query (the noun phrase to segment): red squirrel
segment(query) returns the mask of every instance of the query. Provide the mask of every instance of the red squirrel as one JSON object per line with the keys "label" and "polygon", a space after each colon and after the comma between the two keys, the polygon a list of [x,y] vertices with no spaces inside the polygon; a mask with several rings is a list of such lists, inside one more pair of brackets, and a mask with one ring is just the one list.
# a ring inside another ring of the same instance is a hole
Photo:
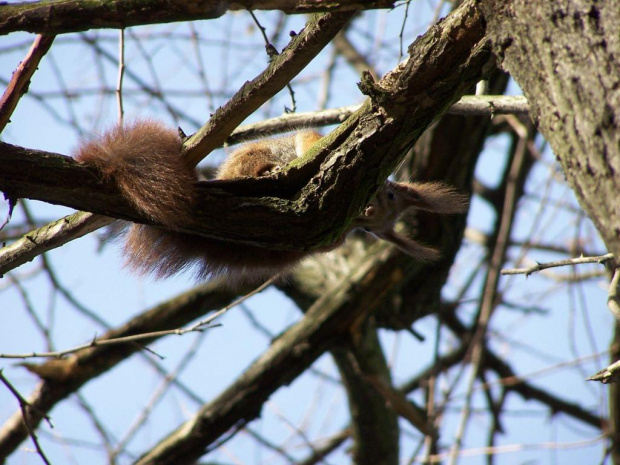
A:
{"label": "red squirrel", "polygon": [[[152,120],[138,120],[132,123],[116,127],[100,136],[82,144],[75,155],[76,160],[97,167],[105,178],[112,179],[126,198],[140,211],[167,228],[133,223],[126,234],[124,253],[127,266],[142,274],[154,274],[157,278],[167,277],[190,268],[194,269],[199,279],[222,275],[226,276],[230,284],[256,283],[287,270],[312,253],[329,251],[341,245],[347,234],[330,246],[312,252],[288,250],[276,250],[229,242],[178,232],[180,228],[190,225],[193,205],[195,201],[194,183],[198,180],[195,168],[187,165],[182,156],[182,140],[176,131]],[[411,208],[440,213],[459,213],[467,210],[467,200],[465,196],[440,183],[401,183],[386,181],[360,216],[356,218],[347,233],[356,228],[361,228],[396,245],[404,252],[421,261],[435,260],[439,258],[438,250],[420,244],[394,231],[395,224],[402,213]],[[264,139],[246,144],[231,153],[219,169],[216,178],[230,179],[248,176],[257,177],[271,174],[296,158],[302,156],[322,135],[313,131],[300,131],[289,136]]]}

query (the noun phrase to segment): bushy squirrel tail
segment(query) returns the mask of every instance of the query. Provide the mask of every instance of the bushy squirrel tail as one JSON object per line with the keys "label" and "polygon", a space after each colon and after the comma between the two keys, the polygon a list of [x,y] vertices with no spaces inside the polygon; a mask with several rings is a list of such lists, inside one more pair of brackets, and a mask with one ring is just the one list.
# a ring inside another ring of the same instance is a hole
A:
{"label": "bushy squirrel tail", "polygon": [[134,122],[116,127],[82,144],[75,155],[76,160],[97,167],[106,178],[114,180],[128,201],[139,210],[155,221],[172,228],[191,222],[191,212],[194,201],[194,184],[197,179],[194,168],[186,164],[182,158],[182,140],[175,130],[153,120],[138,120]]}
{"label": "bushy squirrel tail", "polygon": [[[259,282],[293,266],[308,253],[299,251],[271,250],[217,240],[185,233],[178,230],[192,225],[192,209],[196,201],[195,184],[197,178],[194,168],[187,165],[182,156],[182,142],[176,131],[152,120],[139,120],[132,123],[116,127],[82,144],[75,155],[76,160],[96,167],[107,180],[116,183],[125,198],[140,211],[164,227],[141,224],[132,224],[126,232],[123,253],[127,267],[141,274],[150,274],[161,279],[186,270],[192,270],[199,279],[222,275],[227,276],[229,285],[234,287],[240,284]],[[241,156],[237,163],[243,168],[247,161]],[[234,177],[235,171],[226,178]],[[250,163],[244,168],[253,167]]]}

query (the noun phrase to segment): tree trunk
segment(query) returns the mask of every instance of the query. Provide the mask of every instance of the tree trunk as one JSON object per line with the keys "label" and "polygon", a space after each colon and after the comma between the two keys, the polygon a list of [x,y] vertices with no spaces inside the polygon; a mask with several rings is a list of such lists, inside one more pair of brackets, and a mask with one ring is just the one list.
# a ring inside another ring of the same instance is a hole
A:
{"label": "tree trunk", "polygon": [[[617,265],[620,255],[620,90],[620,10],[617,0],[594,1],[582,0],[561,0],[534,2],[527,0],[482,0],[480,4],[488,24],[488,33],[492,40],[494,50],[504,69],[514,77],[528,99],[532,118],[553,149],[579,202],[596,226],[610,252],[615,254]],[[610,428],[612,463],[620,463],[620,443],[616,416],[620,408],[618,404],[617,385],[612,385],[609,393],[611,418]],[[612,351],[617,357],[617,334]]]}
{"label": "tree trunk", "polygon": [[482,0],[481,5],[488,24],[488,33],[492,40],[494,51],[502,62],[502,67],[511,74],[522,88],[530,104],[531,116],[553,149],[580,203],[596,226],[609,250],[618,257],[620,253],[620,147],[620,11],[617,1],[560,0],[537,2],[526,0]]}

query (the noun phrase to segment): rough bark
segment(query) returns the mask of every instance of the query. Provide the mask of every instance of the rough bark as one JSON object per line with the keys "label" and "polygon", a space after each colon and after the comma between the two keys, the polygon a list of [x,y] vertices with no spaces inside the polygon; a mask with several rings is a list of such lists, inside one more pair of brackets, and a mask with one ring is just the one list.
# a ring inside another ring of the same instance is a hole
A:
{"label": "rough bark", "polygon": [[[282,249],[310,250],[338,239],[426,128],[445,110],[484,75],[490,55],[484,36],[484,24],[470,0],[411,44],[409,59],[376,84],[367,76],[362,89],[371,96],[362,108],[319,144],[297,164],[274,178],[228,182],[220,181],[199,183],[200,207],[195,210],[196,226],[188,232],[218,239]],[[131,208],[112,184],[102,183],[94,170],[79,166],[70,159],[0,143],[0,189],[13,198],[30,198],[144,223],[150,221]]]}
{"label": "rough bark", "polygon": [[553,149],[581,205],[595,224],[610,251],[620,257],[620,204],[618,197],[620,186],[620,11],[617,1],[564,0],[549,2],[532,2],[525,0],[484,1],[480,3],[486,17],[494,49],[504,67],[521,86],[530,104],[532,118]]}
{"label": "rough bark", "polygon": [[[398,463],[400,434],[397,415],[386,399],[370,382],[371,378],[378,377],[384,384],[391,385],[390,371],[380,343],[373,317],[359,325],[356,333],[344,334],[337,347],[329,350],[338,368],[347,395],[350,414],[350,423],[347,429],[353,441],[351,448],[353,459],[356,464],[374,464],[393,465]],[[281,284],[280,288],[295,302],[304,313],[324,294],[333,292],[350,272],[367,262],[367,254],[358,242],[361,238],[351,238],[340,251],[338,259],[332,261],[326,256],[307,261],[297,269],[288,282]],[[383,292],[390,297],[393,292],[394,284],[392,279],[383,279]],[[390,299],[389,297],[377,309],[383,308]],[[375,268],[381,267],[381,262],[376,262]],[[379,275],[378,269],[372,273]]]}
{"label": "rough bark", "polygon": [[219,0],[185,0],[181,1],[157,0],[142,1],[136,0],[71,0],[67,1],[48,0],[44,1],[3,4],[0,8],[0,35],[18,31],[24,31],[47,34],[58,34],[104,28],[120,29],[132,26],[218,18],[228,11],[241,10],[279,10],[289,14],[311,13],[333,11],[352,11],[360,9],[383,8],[392,8],[394,3],[390,0],[374,0],[315,2],[295,0],[238,0],[234,2],[223,2]]}
{"label": "rough bark", "polygon": [[[553,149],[579,202],[597,228],[610,252],[620,258],[620,203],[617,196],[620,191],[620,11],[617,1],[565,0],[532,3],[526,0],[481,0],[480,5],[488,22],[488,33],[493,42],[493,47],[502,65],[518,82],[529,102],[532,118]],[[617,418],[618,406],[617,388],[613,387],[609,396],[611,419],[612,457],[615,463],[619,463],[620,447]]]}
{"label": "rough bark", "polygon": [[374,324],[366,322],[356,336],[346,345],[331,352],[340,372],[347,394],[351,419],[350,429],[353,440],[352,455],[354,463],[358,465],[390,465],[399,463],[399,438],[398,415],[387,405],[387,401],[370,382],[370,377],[378,377],[384,382],[391,385],[390,371],[382,350]]}

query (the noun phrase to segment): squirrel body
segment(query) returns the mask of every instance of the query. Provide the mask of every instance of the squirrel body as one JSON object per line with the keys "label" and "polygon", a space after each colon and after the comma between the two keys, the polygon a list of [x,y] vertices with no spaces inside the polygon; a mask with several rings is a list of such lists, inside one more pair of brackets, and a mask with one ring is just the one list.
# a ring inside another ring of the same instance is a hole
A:
{"label": "squirrel body", "polygon": [[[126,234],[124,249],[126,264],[133,270],[142,274],[152,274],[159,278],[170,276],[192,268],[199,279],[222,275],[227,277],[230,285],[259,282],[291,268],[311,253],[306,251],[276,250],[208,238],[181,232],[182,228],[191,227],[193,210],[196,200],[195,187],[198,177],[194,167],[187,165],[182,156],[182,142],[178,132],[152,120],[138,120],[130,124],[119,126],[81,145],[75,156],[76,160],[98,167],[104,178],[113,180],[126,198],[134,207],[165,227],[137,224],[132,224]],[[406,253],[422,261],[436,260],[440,254],[434,249],[420,244],[394,231],[394,225],[402,213],[411,208],[441,213],[456,213],[466,211],[467,201],[463,195],[439,183],[398,183],[387,181],[360,216],[355,219],[349,231],[359,227],[395,244]],[[217,179],[231,179],[248,176],[257,177],[271,174],[305,153],[322,135],[313,131],[299,131],[290,136],[265,139],[245,144],[230,154],[217,173]],[[347,234],[333,244],[315,252],[326,252],[342,244]]]}

